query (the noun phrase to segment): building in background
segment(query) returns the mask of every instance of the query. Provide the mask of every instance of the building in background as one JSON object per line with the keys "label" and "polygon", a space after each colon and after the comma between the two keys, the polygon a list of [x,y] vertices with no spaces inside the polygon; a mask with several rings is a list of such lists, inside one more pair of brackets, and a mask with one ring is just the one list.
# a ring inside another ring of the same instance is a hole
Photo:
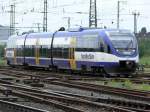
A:
{"label": "building in background", "polygon": [[4,26],[0,25],[0,44],[3,44],[1,45],[6,44],[7,40],[9,36],[10,30],[9,26]]}

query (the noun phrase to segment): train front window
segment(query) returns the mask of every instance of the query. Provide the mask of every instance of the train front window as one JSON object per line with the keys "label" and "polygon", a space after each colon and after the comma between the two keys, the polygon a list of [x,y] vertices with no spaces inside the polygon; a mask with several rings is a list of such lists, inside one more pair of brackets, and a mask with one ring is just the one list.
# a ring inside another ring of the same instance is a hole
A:
{"label": "train front window", "polygon": [[129,35],[112,35],[111,34],[110,39],[112,43],[115,48],[123,48],[128,49],[137,47],[136,46],[135,41],[133,36]]}
{"label": "train front window", "polygon": [[114,32],[116,33],[112,32],[114,33],[109,33],[109,37],[113,45],[113,46],[116,50],[118,52],[125,55],[130,55],[134,53],[136,49],[136,39],[134,35],[130,33],[126,33]]}

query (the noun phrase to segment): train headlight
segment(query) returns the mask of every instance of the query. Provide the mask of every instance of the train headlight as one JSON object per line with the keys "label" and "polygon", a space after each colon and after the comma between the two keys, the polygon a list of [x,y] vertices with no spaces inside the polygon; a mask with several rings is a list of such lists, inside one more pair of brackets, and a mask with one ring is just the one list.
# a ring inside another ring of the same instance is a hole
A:
{"label": "train headlight", "polygon": [[128,69],[132,69],[135,65],[135,62],[131,61],[126,61],[126,66]]}
{"label": "train headlight", "polygon": [[129,65],[131,63],[128,61],[126,61],[126,65]]}
{"label": "train headlight", "polygon": [[132,52],[135,52],[135,49],[133,49]]}

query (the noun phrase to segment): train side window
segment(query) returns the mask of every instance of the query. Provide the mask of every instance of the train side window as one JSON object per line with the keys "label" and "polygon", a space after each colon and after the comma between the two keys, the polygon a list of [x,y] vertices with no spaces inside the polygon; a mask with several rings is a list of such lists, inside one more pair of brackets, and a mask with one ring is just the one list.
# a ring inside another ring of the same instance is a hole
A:
{"label": "train side window", "polygon": [[62,58],[67,59],[69,56],[69,48],[53,48],[53,57],[56,58]]}
{"label": "train side window", "polygon": [[23,52],[24,50],[24,45],[21,45],[21,56],[24,56]]}
{"label": "train side window", "polygon": [[44,51],[45,57],[47,57],[47,52],[48,48],[46,46]]}
{"label": "train side window", "polygon": [[62,51],[62,57],[65,59],[69,58],[69,48],[63,48]]}
{"label": "train side window", "polygon": [[52,54],[55,59],[56,56],[56,48],[53,48],[52,50]]}
{"label": "train side window", "polygon": [[25,56],[29,56],[29,49],[27,45],[25,47],[25,52],[24,50]]}
{"label": "train side window", "polygon": [[35,55],[35,49],[34,45],[26,45],[24,50],[25,54],[25,56],[34,57]]}
{"label": "train side window", "polygon": [[60,58],[62,57],[62,48],[56,48],[56,52],[57,56],[55,57]]}
{"label": "train side window", "polygon": [[60,56],[60,52],[59,48],[53,48],[53,57],[56,58],[60,57],[59,54]]}
{"label": "train side window", "polygon": [[44,57],[47,57],[47,49],[46,46],[43,50]]}
{"label": "train side window", "polygon": [[39,47],[40,57],[46,57],[51,56],[47,53],[49,53],[48,50],[48,46],[44,45],[42,47],[42,45]]}
{"label": "train side window", "polygon": [[57,57],[57,48],[54,48],[53,51],[54,53],[53,55],[56,59]]}
{"label": "train side window", "polygon": [[37,56],[35,54],[35,50],[36,50],[34,45],[33,45],[31,46],[30,47],[30,52],[32,57]]}
{"label": "train side window", "polygon": [[50,47],[48,47],[47,52],[47,57],[50,58],[51,56],[51,51]]}
{"label": "train side window", "polygon": [[39,51],[40,57],[44,56],[42,54],[42,46],[40,46]]}
{"label": "train side window", "polygon": [[21,45],[17,45],[16,52],[17,56],[22,56],[22,46]]}
{"label": "train side window", "polygon": [[76,51],[91,52],[96,52],[99,47],[99,42],[97,41],[98,37],[98,34],[84,34],[80,37],[75,38],[77,39]]}

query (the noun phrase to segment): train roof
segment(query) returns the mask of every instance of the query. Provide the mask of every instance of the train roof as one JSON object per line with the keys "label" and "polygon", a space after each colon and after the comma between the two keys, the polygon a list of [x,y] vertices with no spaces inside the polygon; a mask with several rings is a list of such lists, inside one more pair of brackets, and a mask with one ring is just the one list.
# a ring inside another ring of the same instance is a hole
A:
{"label": "train roof", "polygon": [[[72,28],[68,30],[62,31],[57,31],[56,36],[63,36],[61,35],[65,36],[78,35],[80,35],[86,33],[87,34],[100,33],[111,32],[109,33],[118,32],[129,32],[127,33],[131,32],[130,33],[132,32],[130,30],[122,29],[109,29],[95,28],[85,28],[79,27],[81,28]],[[41,33],[28,33],[21,36],[16,36],[19,38],[20,37],[24,37],[26,35],[30,35],[27,37],[36,37],[34,36],[39,37],[49,37],[53,35],[55,33],[53,32],[43,32]]]}
{"label": "train roof", "polygon": [[[130,32],[130,30],[124,29],[111,29],[97,28],[87,28],[81,27],[79,28],[71,28],[67,30],[61,31],[56,31],[59,33],[73,33],[77,32],[75,33],[80,32],[84,32],[82,31],[87,32],[92,32],[99,31],[97,32],[111,31],[119,31],[117,32],[122,31]],[[48,33],[53,34],[53,32],[52,32],[43,32],[42,34],[48,34],[46,33],[50,34]],[[32,33],[35,34],[40,34],[42,33]]]}

